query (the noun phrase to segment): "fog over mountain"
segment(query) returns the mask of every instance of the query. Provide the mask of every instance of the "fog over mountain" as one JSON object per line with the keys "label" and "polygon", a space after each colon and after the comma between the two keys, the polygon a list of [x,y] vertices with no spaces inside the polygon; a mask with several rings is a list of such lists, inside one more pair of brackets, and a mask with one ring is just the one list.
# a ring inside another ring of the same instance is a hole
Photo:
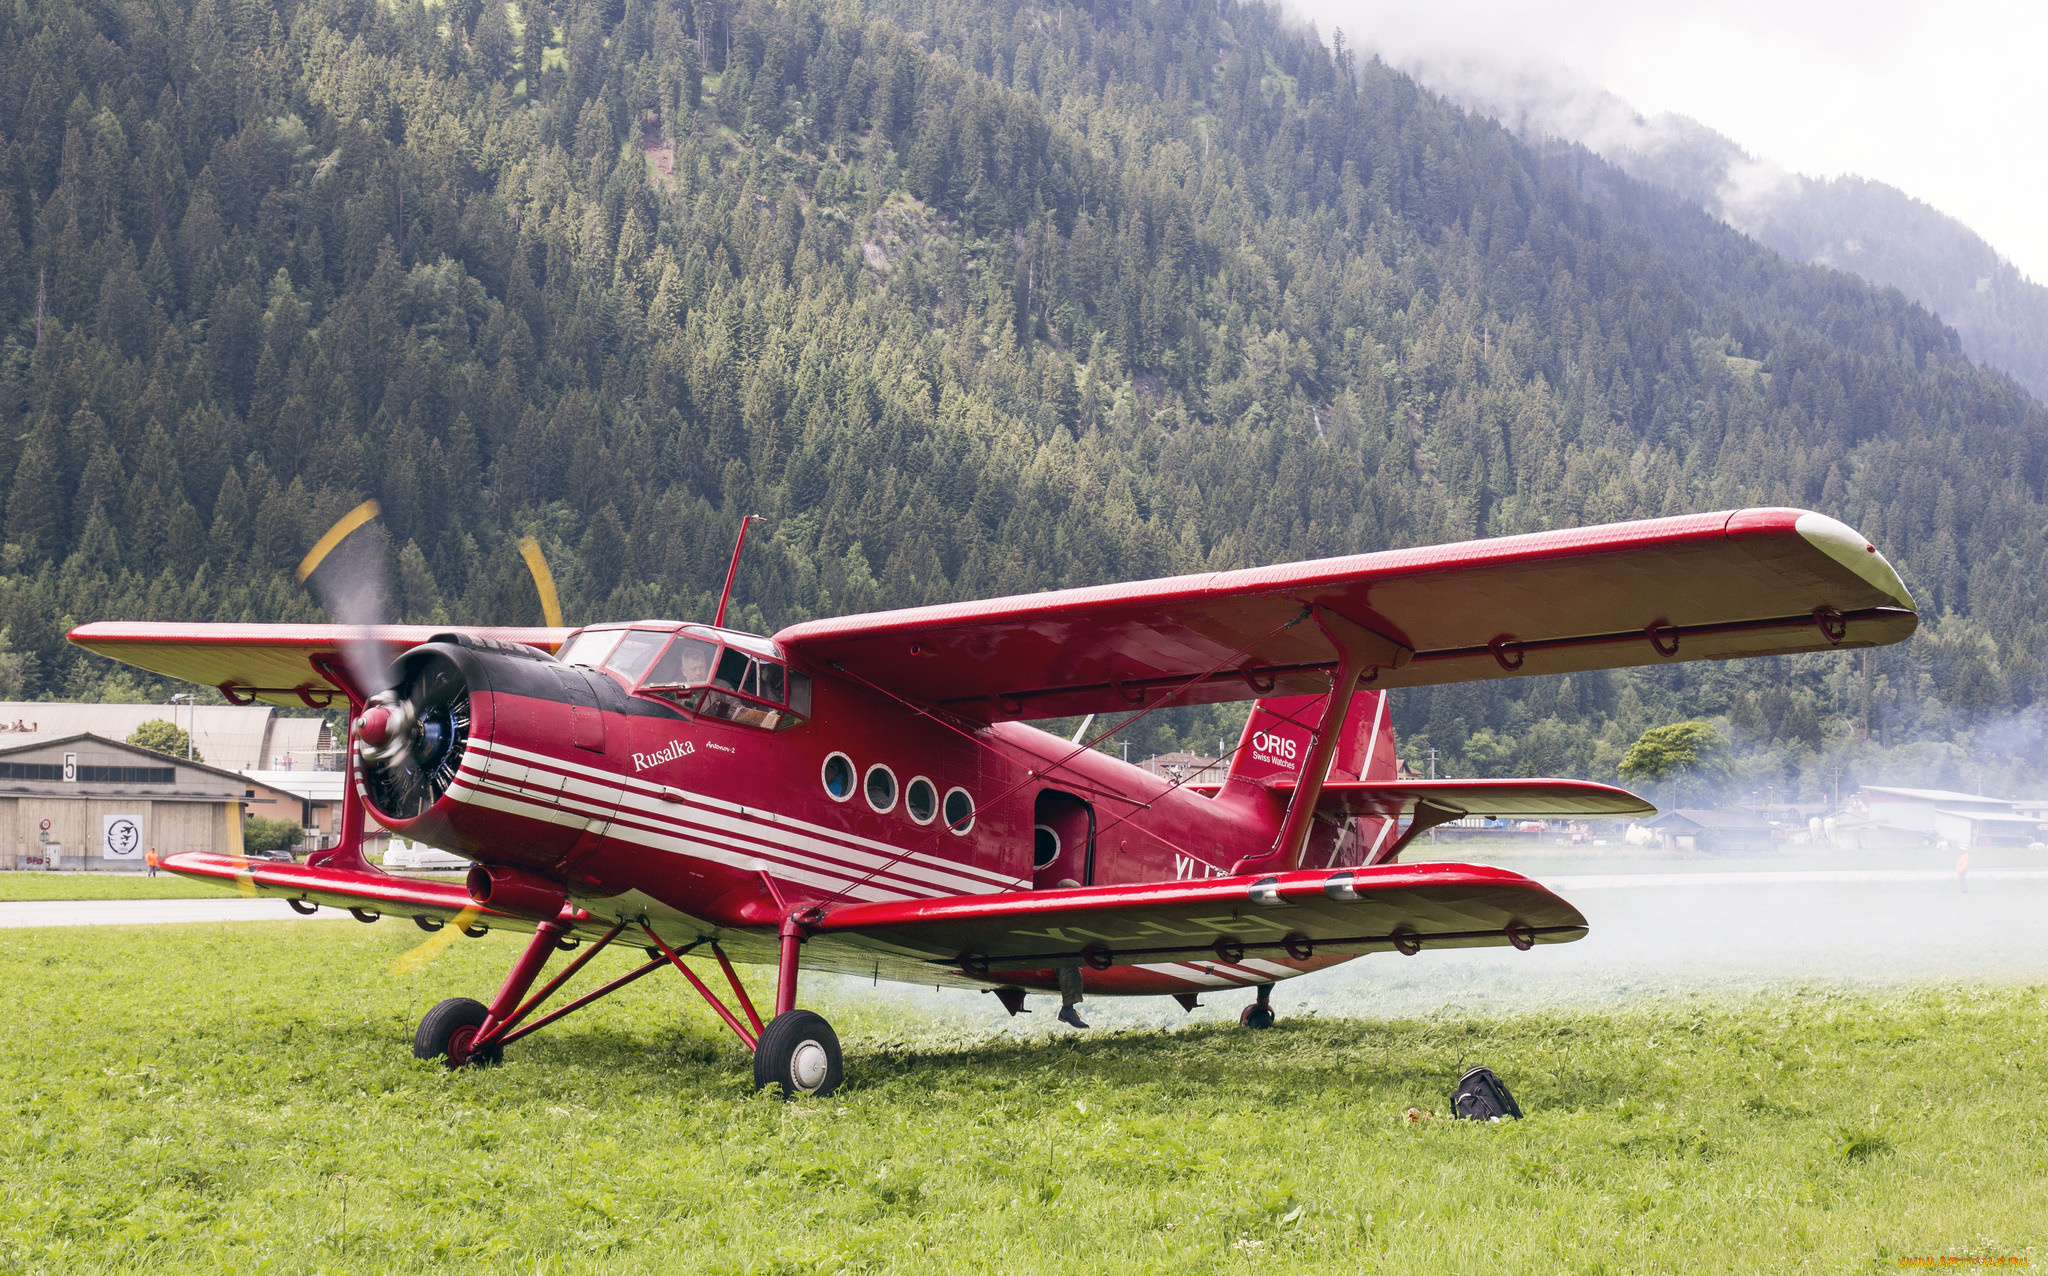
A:
{"label": "fog over mountain", "polygon": [[2048,288],[2030,280],[1969,226],[1893,186],[1855,176],[1818,180],[1748,153],[1735,140],[1691,118],[1666,112],[1645,116],[1621,98],[1561,70],[1508,69],[1487,59],[1438,57],[1389,59],[1402,70],[1473,111],[1495,118],[1528,140],[1556,139],[1585,146],[1637,178],[1676,191],[1786,257],[1852,272],[1877,283],[1895,286],[1954,326],[1971,358],[2009,373],[2037,396],[2048,400]]}

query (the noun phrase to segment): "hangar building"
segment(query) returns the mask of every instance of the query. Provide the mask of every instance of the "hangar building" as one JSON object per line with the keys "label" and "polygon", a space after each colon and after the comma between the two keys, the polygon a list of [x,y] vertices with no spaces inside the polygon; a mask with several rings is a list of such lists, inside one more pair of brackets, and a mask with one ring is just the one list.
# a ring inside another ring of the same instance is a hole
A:
{"label": "hangar building", "polygon": [[177,759],[89,733],[58,736],[20,734],[0,735],[0,868],[84,868],[140,871],[150,848],[164,854],[191,850],[237,853],[241,850],[244,804],[254,804],[257,812],[298,811],[300,800],[220,767]]}

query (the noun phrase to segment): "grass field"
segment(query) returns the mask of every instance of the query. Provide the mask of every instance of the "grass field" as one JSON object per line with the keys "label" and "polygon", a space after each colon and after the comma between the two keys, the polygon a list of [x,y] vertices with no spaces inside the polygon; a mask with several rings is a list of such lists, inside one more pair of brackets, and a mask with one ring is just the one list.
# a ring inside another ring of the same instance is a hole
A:
{"label": "grass field", "polygon": [[[514,953],[514,936],[460,942],[419,972],[395,975],[393,962],[421,939],[409,926],[236,925],[0,932],[0,975],[11,1002],[0,1063],[0,1269],[17,1271],[390,1271],[466,1266],[505,1271],[766,1272],[1524,1272],[1876,1271],[1939,1255],[2048,1260],[2047,987],[1948,987],[1899,992],[1802,991],[1618,1010],[1378,1022],[1295,1017],[1263,1035],[1214,1024],[1169,1031],[1019,1035],[972,994],[913,996],[820,979],[810,1003],[833,1018],[848,1046],[849,1087],[826,1102],[783,1103],[752,1094],[743,1053],[676,979],[656,977],[512,1047],[504,1067],[452,1075],[408,1055],[417,1017],[443,995],[486,995]],[[1409,1106],[1441,1109],[1462,1063],[1488,1062],[1512,1083],[1529,1119],[1493,1126],[1405,1119]],[[1312,1006],[1313,983],[1290,985],[1289,1006]]]}
{"label": "grass field", "polygon": [[0,901],[138,899],[221,897],[226,894],[217,884],[192,881],[166,873],[153,878],[143,873],[53,872],[0,872]]}

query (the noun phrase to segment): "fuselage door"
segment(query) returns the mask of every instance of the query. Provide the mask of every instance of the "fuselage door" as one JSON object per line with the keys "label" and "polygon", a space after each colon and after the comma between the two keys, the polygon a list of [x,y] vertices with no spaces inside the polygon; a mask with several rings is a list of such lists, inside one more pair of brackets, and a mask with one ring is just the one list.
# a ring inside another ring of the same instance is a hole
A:
{"label": "fuselage door", "polygon": [[1050,789],[1040,792],[1034,803],[1033,854],[1033,884],[1035,889],[1053,889],[1093,884],[1095,821],[1092,805],[1073,794]]}

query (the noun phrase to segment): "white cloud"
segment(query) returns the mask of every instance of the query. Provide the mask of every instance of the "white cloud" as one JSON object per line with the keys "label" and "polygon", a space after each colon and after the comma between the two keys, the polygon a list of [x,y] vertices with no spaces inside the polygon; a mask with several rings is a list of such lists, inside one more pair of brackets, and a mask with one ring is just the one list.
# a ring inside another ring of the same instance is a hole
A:
{"label": "white cloud", "polygon": [[1855,0],[1722,0],[1718,3],[1514,3],[1504,0],[1293,0],[1324,34],[1341,27],[1353,45],[1404,67],[1426,62],[1535,72],[1554,79],[1560,70],[1611,91],[1648,115],[1668,111],[1694,117],[1765,159],[1818,177],[1854,173],[1890,183],[1965,221],[2036,280],[2048,280],[2048,167],[2039,158],[2048,133],[2048,95],[2041,88],[2048,40],[2048,5],[2010,0]]}

